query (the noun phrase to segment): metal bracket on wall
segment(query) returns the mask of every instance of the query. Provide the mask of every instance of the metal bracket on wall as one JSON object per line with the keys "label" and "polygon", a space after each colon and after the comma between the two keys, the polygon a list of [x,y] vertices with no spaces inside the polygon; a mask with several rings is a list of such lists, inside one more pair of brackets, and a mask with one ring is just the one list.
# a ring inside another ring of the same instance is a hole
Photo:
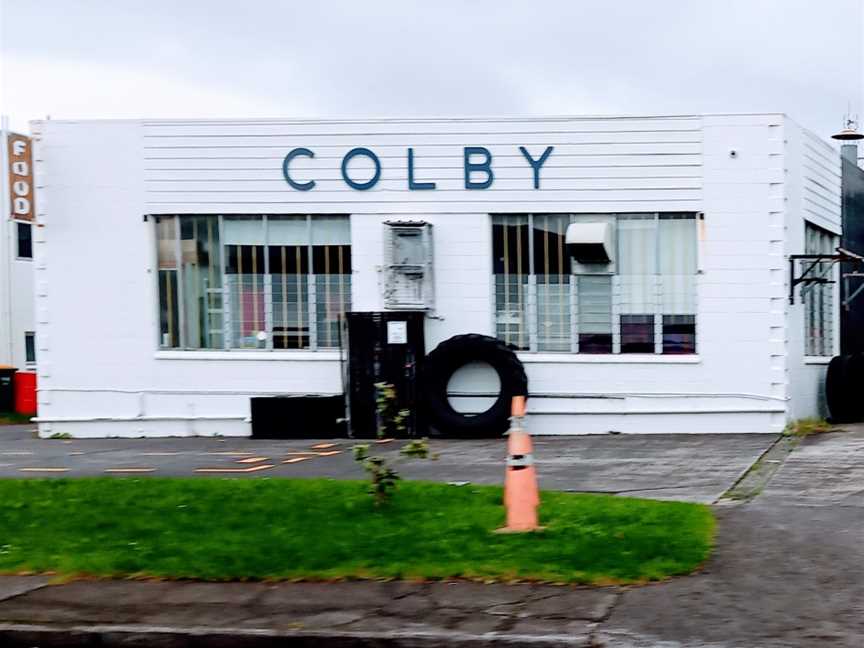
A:
{"label": "metal bracket on wall", "polygon": [[[822,284],[835,283],[834,281],[814,274],[818,270],[827,270],[820,265],[830,261],[829,269],[839,262],[847,262],[854,263],[856,271],[842,274],[842,278],[846,281],[848,277],[864,277],[864,273],[858,271],[864,267],[864,257],[840,247],[836,247],[836,254],[798,254],[789,256],[790,272],[790,284],[789,301],[790,305],[795,305],[795,288],[799,285]],[[855,292],[847,297],[842,303],[848,310],[848,305],[864,288],[864,283]],[[799,276],[795,277],[796,261],[811,261],[802,270]]]}

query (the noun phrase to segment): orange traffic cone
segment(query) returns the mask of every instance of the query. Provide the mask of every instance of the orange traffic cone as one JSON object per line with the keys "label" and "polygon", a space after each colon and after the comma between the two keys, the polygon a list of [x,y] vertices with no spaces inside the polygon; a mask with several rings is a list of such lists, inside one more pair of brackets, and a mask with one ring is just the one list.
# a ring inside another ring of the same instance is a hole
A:
{"label": "orange traffic cone", "polygon": [[526,408],[524,396],[517,396],[512,399],[511,414],[511,426],[508,432],[508,456],[505,481],[506,526],[496,531],[502,533],[511,533],[537,531],[542,529],[538,524],[537,508],[539,504],[539,492],[534,464],[532,443],[530,435],[522,426]]}

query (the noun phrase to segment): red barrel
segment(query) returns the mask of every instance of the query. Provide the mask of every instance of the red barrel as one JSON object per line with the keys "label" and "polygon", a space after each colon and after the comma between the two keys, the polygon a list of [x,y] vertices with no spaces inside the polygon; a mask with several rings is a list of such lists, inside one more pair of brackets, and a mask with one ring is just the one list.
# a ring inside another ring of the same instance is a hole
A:
{"label": "red barrel", "polygon": [[14,376],[15,412],[25,415],[35,415],[37,411],[36,378],[36,373],[30,372],[17,372]]}

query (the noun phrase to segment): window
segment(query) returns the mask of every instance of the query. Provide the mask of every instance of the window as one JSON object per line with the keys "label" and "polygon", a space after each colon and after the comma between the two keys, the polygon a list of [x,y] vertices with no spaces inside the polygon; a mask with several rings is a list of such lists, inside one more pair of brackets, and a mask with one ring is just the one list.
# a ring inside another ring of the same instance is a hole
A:
{"label": "window", "polygon": [[192,216],[158,216],[157,227],[160,309],[160,347],[165,348],[205,349],[306,349],[335,348],[339,346],[341,319],[350,306],[351,280],[350,228],[347,216]]}
{"label": "window", "polygon": [[697,248],[696,219],[693,213],[611,214],[614,221],[616,257],[611,264],[598,264],[596,272],[581,265],[574,265],[566,247],[566,228],[573,222],[609,219],[610,215],[535,214],[493,215],[493,268],[495,291],[495,330],[498,337],[519,350],[592,354],[695,354]]}
{"label": "window", "polygon": [[[805,314],[805,356],[834,356],[834,300],[834,283],[806,283],[802,289]],[[837,237],[829,232],[805,222],[805,254],[834,254],[837,244]],[[810,273],[810,277],[832,280],[832,262],[818,262]]]}
{"label": "window", "polygon": [[17,222],[17,257],[28,259],[32,259],[33,255],[32,246],[32,225],[28,223]]}
{"label": "window", "polygon": [[36,361],[35,332],[25,332],[25,362],[28,364],[34,364]]}

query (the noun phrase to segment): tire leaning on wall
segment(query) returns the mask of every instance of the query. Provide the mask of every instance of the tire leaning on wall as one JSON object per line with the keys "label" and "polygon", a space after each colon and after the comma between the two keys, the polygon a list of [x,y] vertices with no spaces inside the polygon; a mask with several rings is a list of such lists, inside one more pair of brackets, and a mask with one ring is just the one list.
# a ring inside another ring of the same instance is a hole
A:
{"label": "tire leaning on wall", "polygon": [[833,357],[829,363],[826,373],[825,382],[825,397],[832,423],[846,423],[860,420],[864,414],[864,405],[861,400],[857,386],[861,385],[864,380],[864,357],[860,354]]}
{"label": "tire leaning on wall", "polygon": [[[432,424],[442,436],[473,438],[500,436],[508,430],[512,396],[527,396],[528,381],[522,364],[512,349],[496,338],[478,334],[465,334],[452,337],[440,343],[426,358],[423,381],[423,395],[426,412]],[[473,362],[487,363],[496,371],[501,383],[500,391],[493,405],[487,411],[474,415],[463,414],[455,410],[450,403],[447,394],[447,386],[454,373],[462,367]]]}

